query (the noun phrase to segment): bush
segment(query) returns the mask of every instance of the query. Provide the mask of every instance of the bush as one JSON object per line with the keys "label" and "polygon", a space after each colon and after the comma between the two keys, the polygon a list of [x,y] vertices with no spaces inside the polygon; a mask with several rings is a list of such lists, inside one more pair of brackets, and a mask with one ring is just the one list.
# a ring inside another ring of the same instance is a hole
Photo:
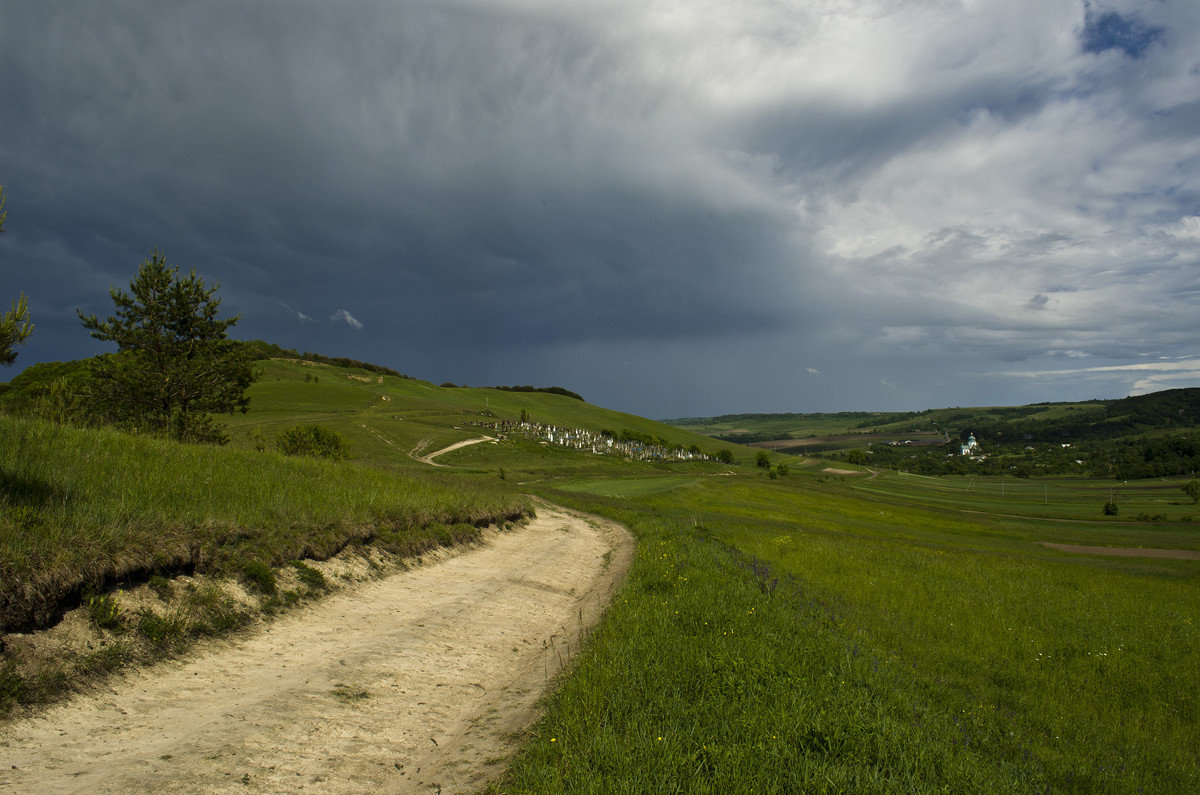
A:
{"label": "bush", "polygon": [[294,427],[282,433],[276,440],[277,447],[281,452],[291,455],[305,455],[336,460],[343,460],[349,457],[350,443],[342,434],[320,425],[314,424]]}
{"label": "bush", "polygon": [[716,456],[717,460],[722,463],[729,464],[733,463],[733,452],[727,448],[722,448],[717,451]]}
{"label": "bush", "polygon": [[1116,503],[1112,501],[1107,501],[1103,507],[1103,515],[1108,516],[1115,516],[1119,514],[1119,509]]}
{"label": "bush", "polygon": [[761,468],[768,468],[771,466],[769,457],[766,451],[760,450],[756,456],[756,465]]}
{"label": "bush", "polygon": [[785,463],[779,463],[776,468],[778,475],[785,477],[789,475],[790,471],[789,466]]}

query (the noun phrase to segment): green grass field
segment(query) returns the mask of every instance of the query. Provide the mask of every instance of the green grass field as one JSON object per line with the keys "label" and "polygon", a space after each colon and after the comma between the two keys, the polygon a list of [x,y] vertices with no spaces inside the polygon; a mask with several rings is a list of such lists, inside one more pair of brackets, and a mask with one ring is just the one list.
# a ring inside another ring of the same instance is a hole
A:
{"label": "green grass field", "polygon": [[[629,585],[554,702],[530,749],[515,764],[506,788],[516,791],[837,791],[870,789],[976,791],[1113,790],[1194,791],[1200,772],[1200,665],[1200,562],[1073,556],[1045,549],[1035,541],[1094,542],[1091,531],[1058,523],[1034,531],[1025,519],[971,515],[952,509],[863,498],[858,487],[795,477],[784,482],[738,476],[654,489],[640,483],[593,481],[546,494],[620,519],[636,530],[641,550]],[[1146,540],[1141,526],[1116,527],[1107,541],[1133,545]],[[1196,534],[1175,541],[1192,548]]]}

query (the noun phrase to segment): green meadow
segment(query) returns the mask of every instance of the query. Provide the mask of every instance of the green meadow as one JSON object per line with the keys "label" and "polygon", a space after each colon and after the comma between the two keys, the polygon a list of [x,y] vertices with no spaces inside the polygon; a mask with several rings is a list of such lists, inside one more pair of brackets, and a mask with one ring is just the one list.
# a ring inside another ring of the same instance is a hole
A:
{"label": "green meadow", "polygon": [[[1200,510],[1181,495],[1182,481],[922,477],[770,453],[771,469],[755,466],[757,451],[558,395],[436,385],[350,367],[272,359],[251,391],[251,411],[229,418],[229,448],[194,447],[102,430],[69,429],[36,420],[0,416],[0,434],[22,441],[2,448],[4,582],[81,584],[167,560],[232,561],[250,556],[277,565],[374,537],[391,544],[527,512],[531,495],[619,520],[633,532],[639,548],[631,573],[607,615],[544,703],[545,712],[496,790],[517,792],[1094,791],[1195,792],[1200,784],[1200,561],[1068,554],[1041,543],[1200,550]],[[572,428],[629,430],[714,452],[727,446],[735,461],[639,461],[582,453],[518,435],[440,455],[436,469],[414,457],[493,432],[476,424],[518,418],[524,411],[532,420]],[[339,463],[281,456],[274,439],[286,429],[311,422],[336,430],[351,442],[351,461]],[[1111,498],[1121,506],[1117,518],[1100,513]],[[12,587],[8,605],[33,597]]]}
{"label": "green meadow", "polygon": [[595,481],[545,492],[545,496],[627,522],[641,543],[630,583],[557,695],[528,750],[515,763],[506,787],[515,791],[1006,791],[1195,791],[1200,743],[1200,562],[1079,556],[1047,550],[1036,542],[1195,545],[1196,533],[1165,534],[1129,524],[1103,531],[1046,523],[1036,530],[1023,519],[885,501],[843,482],[739,476],[675,485],[668,478],[630,483]]}

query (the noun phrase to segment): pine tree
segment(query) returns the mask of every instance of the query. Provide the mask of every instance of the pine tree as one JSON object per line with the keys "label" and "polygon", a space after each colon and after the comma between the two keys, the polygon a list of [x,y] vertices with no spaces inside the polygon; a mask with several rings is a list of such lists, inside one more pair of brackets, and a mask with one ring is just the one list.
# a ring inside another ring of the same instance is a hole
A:
{"label": "pine tree", "polygon": [[254,379],[251,352],[242,344],[225,338],[228,331],[242,316],[218,319],[219,298],[214,297],[220,283],[206,285],[193,270],[183,278],[176,267],[169,266],[157,248],[141,264],[128,294],[116,288],[109,290],[117,312],[103,320],[78,310],[79,318],[95,339],[116,342],[119,351],[96,358],[92,366],[91,397],[94,411],[120,423],[167,433],[180,440],[224,443],[228,440],[210,415],[248,409],[246,391]]}
{"label": "pine tree", "polygon": [[33,327],[29,320],[28,306],[26,297],[22,294],[18,300],[14,301],[10,312],[0,313],[0,365],[13,365],[17,355],[13,350],[14,346],[24,342],[32,332]]}
{"label": "pine tree", "polygon": [[[32,332],[33,327],[29,320],[28,304],[25,295],[21,294],[20,298],[12,303],[12,311],[5,313],[0,313],[0,365],[12,365],[16,358],[16,354],[12,349],[16,345],[24,342]],[[6,217],[4,189],[0,185],[0,235],[3,235],[3,228]]]}

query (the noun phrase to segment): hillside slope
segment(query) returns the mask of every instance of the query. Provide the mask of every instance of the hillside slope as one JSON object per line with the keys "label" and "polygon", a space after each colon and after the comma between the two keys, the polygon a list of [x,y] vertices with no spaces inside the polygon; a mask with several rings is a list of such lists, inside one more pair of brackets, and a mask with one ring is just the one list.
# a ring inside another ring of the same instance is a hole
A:
{"label": "hillside slope", "polygon": [[[353,459],[402,468],[414,465],[411,455],[482,435],[481,424],[520,420],[523,416],[540,425],[597,433],[607,431],[668,445],[691,447],[709,456],[728,446],[706,436],[645,418],[588,404],[569,390],[553,387],[538,392],[526,387],[478,388],[434,385],[387,368],[343,358],[298,353],[256,341],[262,359],[255,363],[261,375],[249,390],[249,413],[221,417],[235,446],[274,449],[276,435],[298,424],[322,424],[350,438]],[[0,384],[0,411],[21,415],[59,419],[70,413],[86,376],[87,360],[33,364],[6,384]],[[739,457],[752,458],[753,450],[739,450]]]}

